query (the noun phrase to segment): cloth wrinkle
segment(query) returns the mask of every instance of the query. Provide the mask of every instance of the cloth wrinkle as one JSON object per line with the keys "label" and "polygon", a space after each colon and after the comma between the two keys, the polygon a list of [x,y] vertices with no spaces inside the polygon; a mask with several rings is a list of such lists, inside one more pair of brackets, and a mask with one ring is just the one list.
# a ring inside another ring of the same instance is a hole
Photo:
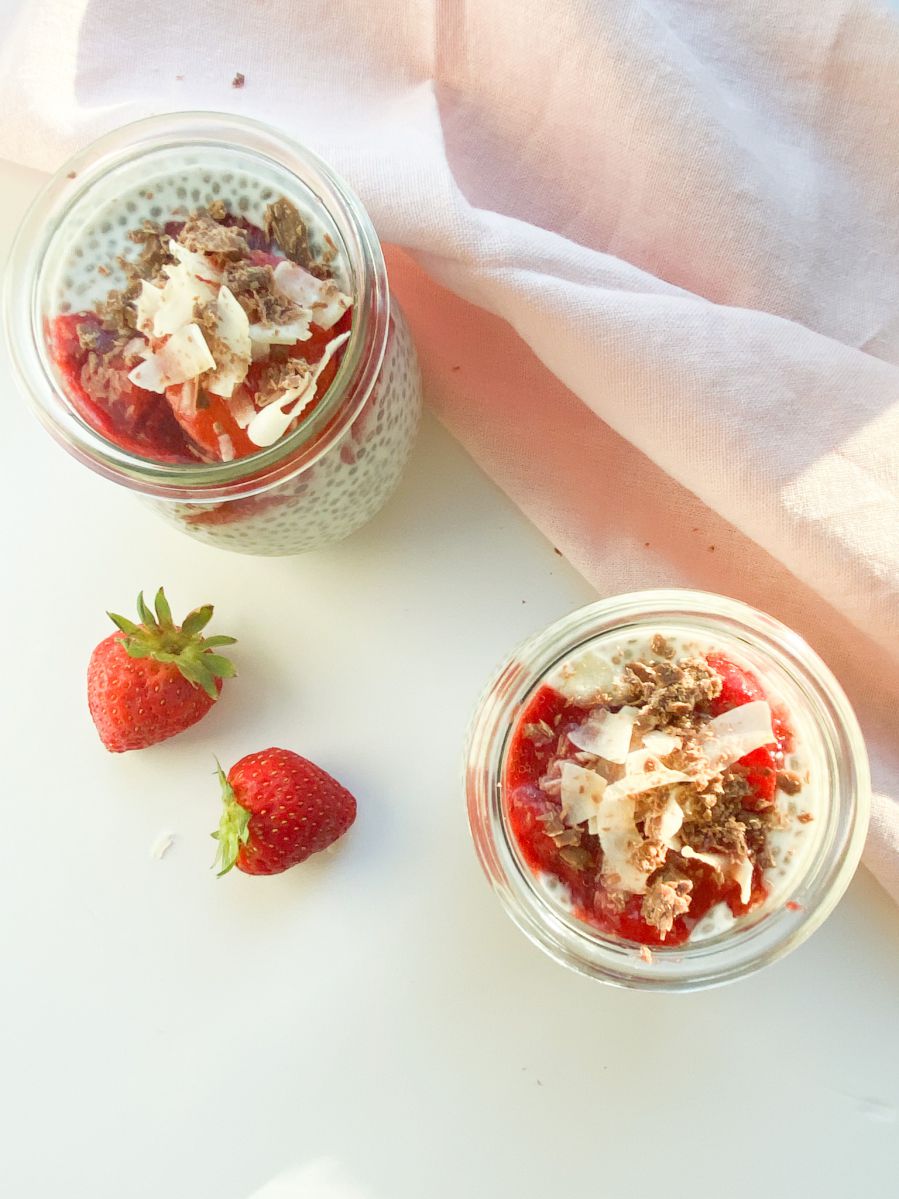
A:
{"label": "cloth wrinkle", "polygon": [[157,1],[149,10],[121,0],[11,0],[0,58],[0,103],[16,117],[0,127],[0,156],[46,170],[112,127],[149,115],[188,109],[231,111],[269,122],[324,156],[358,193],[388,250],[393,285],[421,348],[427,395],[438,416],[507,493],[602,594],[646,586],[691,584],[743,598],[794,626],[831,665],[856,707],[870,746],[877,804],[865,861],[899,902],[899,176],[899,0],[774,0],[748,5],[742,0],[554,0],[551,20],[543,0],[313,0],[246,5],[233,0]]}

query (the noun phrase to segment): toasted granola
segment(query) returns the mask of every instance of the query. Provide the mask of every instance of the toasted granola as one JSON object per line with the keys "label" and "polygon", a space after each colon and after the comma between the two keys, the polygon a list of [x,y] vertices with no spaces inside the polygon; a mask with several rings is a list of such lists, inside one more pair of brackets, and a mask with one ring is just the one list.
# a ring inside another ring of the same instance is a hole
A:
{"label": "toasted granola", "polygon": [[309,240],[307,227],[296,207],[284,198],[280,198],[266,208],[264,216],[264,231],[277,243],[288,258],[307,269],[315,263]]}
{"label": "toasted granola", "polygon": [[693,886],[692,880],[684,877],[670,876],[663,876],[652,881],[644,895],[641,907],[641,913],[647,924],[658,929],[661,934],[668,934],[673,927],[675,919],[689,911]]}
{"label": "toasted granola", "polygon": [[275,284],[273,268],[268,264],[261,265],[245,262],[240,262],[226,268],[221,281],[235,296],[252,324],[288,325],[299,318],[301,311],[296,303],[279,291]]}
{"label": "toasted granola", "polygon": [[177,236],[177,241],[192,252],[207,254],[215,258],[236,262],[249,256],[249,247],[245,233],[239,227],[226,225],[222,223],[226,215],[223,204],[214,210],[222,216],[214,216],[212,210],[199,209],[190,216]]}

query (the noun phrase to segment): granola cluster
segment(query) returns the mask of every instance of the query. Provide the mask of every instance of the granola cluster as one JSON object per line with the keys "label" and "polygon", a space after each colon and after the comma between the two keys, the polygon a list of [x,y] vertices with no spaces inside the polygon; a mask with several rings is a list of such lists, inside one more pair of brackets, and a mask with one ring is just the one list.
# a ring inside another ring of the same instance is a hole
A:
{"label": "granola cluster", "polygon": [[695,721],[697,714],[708,710],[709,703],[720,694],[722,686],[720,677],[703,658],[688,658],[672,661],[674,650],[666,640],[657,634],[651,643],[653,651],[661,656],[662,660],[631,661],[624,666],[620,682],[610,691],[598,698],[607,706],[635,706],[641,709],[641,726],[646,732],[651,728],[688,727]]}

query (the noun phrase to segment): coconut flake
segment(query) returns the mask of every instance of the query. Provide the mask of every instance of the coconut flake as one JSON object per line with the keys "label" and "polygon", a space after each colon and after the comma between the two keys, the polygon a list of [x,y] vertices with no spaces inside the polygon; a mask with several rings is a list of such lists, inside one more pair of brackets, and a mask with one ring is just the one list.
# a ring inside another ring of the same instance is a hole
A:
{"label": "coconut flake", "polygon": [[266,358],[272,345],[292,345],[299,341],[308,340],[311,336],[310,322],[312,313],[305,313],[295,321],[282,325],[255,323],[249,326],[253,359]]}
{"label": "coconut flake", "polygon": [[244,310],[228,287],[221,286],[216,301],[216,338],[226,349],[225,359],[205,381],[205,387],[211,393],[224,397],[232,397],[235,388],[245,379],[251,360],[251,344],[249,320]]}
{"label": "coconut flake", "polygon": [[696,860],[704,863],[722,875],[728,874],[732,859],[725,854],[712,852],[701,852],[693,850],[690,846],[684,845],[679,850],[682,857],[688,860]]}
{"label": "coconut flake", "polygon": [[282,437],[292,422],[314,398],[315,392],[314,381],[310,373],[300,387],[286,389],[279,398],[254,413],[246,429],[247,435],[251,442],[260,447],[272,445]]}
{"label": "coconut flake", "polygon": [[150,846],[150,857],[155,860],[162,860],[175,843],[175,834],[171,832],[165,831],[160,833]]}
{"label": "coconut flake", "polygon": [[179,329],[167,339],[160,349],[147,355],[143,361],[129,373],[128,378],[136,385],[150,391],[161,392],[173,385],[186,382],[215,367],[215,362],[198,325],[191,323]]}
{"label": "coconut flake", "polygon": [[705,737],[702,748],[711,768],[716,771],[723,771],[749,753],[775,741],[772,725],[772,714],[770,706],[766,701],[758,700],[737,707],[714,718],[704,728]]}
{"label": "coconut flake", "polygon": [[596,829],[603,851],[602,872],[605,884],[611,890],[620,890],[637,894],[645,893],[649,875],[634,864],[633,856],[643,843],[635,818],[635,798],[631,795],[610,795],[613,789],[610,785],[604,792],[595,821]]}
{"label": "coconut flake", "polygon": [[352,303],[351,297],[341,292],[333,279],[321,280],[291,260],[284,260],[275,267],[273,275],[276,288],[300,306],[310,310],[311,321],[324,330],[332,328]]}
{"label": "coconut flake", "polygon": [[284,435],[292,422],[299,417],[306,405],[314,399],[316,384],[322,372],[339,347],[349,340],[351,333],[347,331],[331,340],[326,346],[321,358],[315,365],[301,388],[290,389],[256,413],[247,428],[247,436],[253,444],[262,447],[272,445]]}
{"label": "coconut flake", "polygon": [[159,357],[147,346],[140,351],[140,357],[144,360],[131,370],[128,375],[129,380],[137,386],[145,390],[160,394],[164,392],[166,386],[161,362]]}
{"label": "coconut flake", "polygon": [[670,848],[674,847],[675,839],[683,824],[684,813],[674,794],[669,794],[665,806],[655,819],[655,830],[656,838]]}
{"label": "coconut flake", "polygon": [[313,305],[321,300],[322,282],[296,263],[286,259],[278,263],[273,272],[273,281],[279,291],[301,307],[311,309]]}
{"label": "coconut flake", "polygon": [[141,290],[135,302],[136,316],[136,327],[139,331],[147,336],[152,336],[154,319],[162,303],[163,297],[163,290],[144,280],[141,285]]}
{"label": "coconut flake", "polygon": [[[205,255],[189,251],[173,239],[170,243],[170,250],[176,259],[175,263],[168,264],[161,269],[168,278],[157,299],[148,293],[143,304],[153,311],[151,336],[161,338],[175,333],[184,326],[192,322],[195,305],[215,301],[219,288],[221,274],[214,265]],[[140,295],[144,298],[144,287]]]}
{"label": "coconut flake", "polygon": [[644,734],[642,738],[642,746],[652,755],[656,757],[664,757],[682,747],[682,739],[672,734],[657,730],[653,730]]}
{"label": "coconut flake", "polygon": [[568,738],[577,748],[610,762],[620,764],[624,763],[629,751],[634,725],[639,715],[638,709],[631,707],[622,707],[617,713],[602,709],[594,711],[584,724],[568,733]]}
{"label": "coconut flake", "polygon": [[735,864],[733,872],[735,879],[739,885],[740,889],[740,901],[744,904],[748,903],[751,896],[751,890],[753,874],[753,865],[748,856],[742,858]]}
{"label": "coconut flake", "polygon": [[562,819],[567,825],[572,826],[592,820],[597,814],[599,804],[607,785],[606,780],[595,772],[569,761],[561,762],[561,789]]}
{"label": "coconut flake", "polygon": [[191,322],[172,335],[157,354],[161,362],[169,384],[183,383],[215,367],[215,362],[201,330],[197,324]]}
{"label": "coconut flake", "polygon": [[[681,771],[671,770],[662,765],[650,770],[643,770],[633,773],[627,772],[623,778],[607,787],[607,795],[610,791],[612,799],[629,796],[633,797],[658,788],[678,783],[691,781],[690,776]],[[636,750],[635,754],[628,755],[626,770],[629,770],[632,759],[645,752]]]}
{"label": "coconut flake", "polygon": [[199,281],[211,286],[217,287],[221,283],[222,273],[209,256],[199,251],[192,251],[176,240],[171,239],[169,245],[170,252],[176,260],[176,264],[167,264],[162,269],[170,278],[180,267]]}
{"label": "coconut flake", "polygon": [[651,762],[654,769],[658,764],[658,755],[645,748],[640,748],[627,754],[625,761],[625,776],[639,776],[647,770],[647,764]]}
{"label": "coconut flake", "polygon": [[246,429],[256,413],[256,409],[245,390],[241,388],[235,391],[229,398],[228,406],[235,421],[239,428]]}

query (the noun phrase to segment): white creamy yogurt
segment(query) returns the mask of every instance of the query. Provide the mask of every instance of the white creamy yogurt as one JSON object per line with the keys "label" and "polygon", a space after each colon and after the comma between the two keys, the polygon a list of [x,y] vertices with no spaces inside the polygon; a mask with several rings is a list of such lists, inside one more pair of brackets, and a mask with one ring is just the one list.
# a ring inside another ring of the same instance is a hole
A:
{"label": "white creamy yogurt", "polygon": [[574,915],[574,907],[569,886],[555,875],[540,871],[533,874],[534,883],[544,899],[549,901],[550,904],[570,917]]}

